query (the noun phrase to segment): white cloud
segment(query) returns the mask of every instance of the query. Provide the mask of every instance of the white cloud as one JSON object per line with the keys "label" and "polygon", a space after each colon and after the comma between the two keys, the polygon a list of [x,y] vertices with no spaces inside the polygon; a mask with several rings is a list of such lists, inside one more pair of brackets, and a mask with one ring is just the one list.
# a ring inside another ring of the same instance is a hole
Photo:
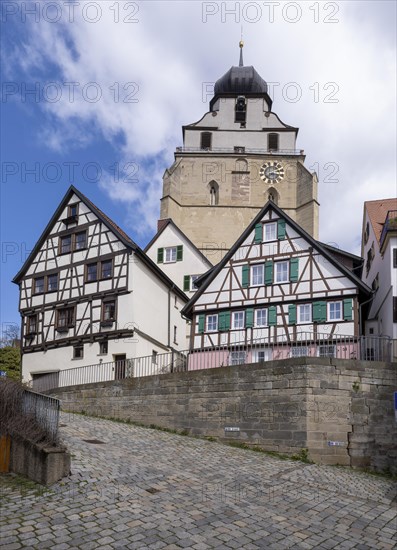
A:
{"label": "white cloud", "polygon": [[[377,2],[375,9],[371,2],[349,2],[301,2],[302,18],[295,24],[282,19],[285,1],[275,11],[275,22],[271,23],[262,2],[256,4],[261,17],[253,24],[254,11],[247,12],[245,2],[228,3],[228,7],[237,6],[240,18],[226,13],[222,23],[222,3],[145,2],[139,4],[138,23],[114,23],[114,12],[108,8],[115,3],[101,2],[102,18],[94,24],[83,20],[80,8],[73,23],[67,22],[65,16],[59,23],[33,22],[29,25],[24,45],[15,49],[12,57],[27,76],[43,75],[43,68],[56,66],[62,82],[78,82],[74,103],[69,102],[65,88],[60,102],[41,104],[49,116],[40,132],[48,146],[58,151],[64,145],[84,147],[99,130],[105,140],[116,145],[116,138],[122,134],[125,142],[120,151],[120,162],[135,160],[141,166],[140,185],[114,183],[109,177],[101,185],[113,200],[122,201],[135,228],[137,220],[145,218],[148,224],[139,227],[141,231],[153,230],[158,213],[162,174],[167,164],[171,164],[174,147],[181,144],[181,125],[198,120],[207,109],[208,102],[202,102],[202,82],[212,82],[238,61],[238,44],[241,22],[244,26],[246,64],[253,64],[265,80],[280,83],[276,88],[273,108],[286,123],[300,127],[298,143],[307,152],[307,166],[320,165],[320,236],[322,240],[336,242],[342,247],[356,251],[361,228],[362,202],[395,195],[395,63],[393,15],[395,7],[393,2]],[[297,82],[302,91],[302,99],[296,103],[285,101],[280,91],[287,82]],[[82,86],[95,81],[102,91],[102,99],[96,103],[85,101],[81,93]],[[137,103],[126,103],[124,85],[129,82],[138,84]],[[329,174],[324,168],[326,163],[337,163],[339,170],[337,183],[329,184],[323,179]],[[206,7],[220,10],[203,24],[202,11]],[[336,89],[337,103],[325,103],[326,94]],[[131,12],[128,4],[119,3],[121,19]],[[120,100],[116,103],[114,95],[114,83],[120,83]],[[320,23],[314,23],[314,5],[318,5]],[[318,83],[319,102],[314,101],[314,83]],[[338,23],[323,23],[326,16],[338,19]],[[339,8],[334,16],[328,5]]]}

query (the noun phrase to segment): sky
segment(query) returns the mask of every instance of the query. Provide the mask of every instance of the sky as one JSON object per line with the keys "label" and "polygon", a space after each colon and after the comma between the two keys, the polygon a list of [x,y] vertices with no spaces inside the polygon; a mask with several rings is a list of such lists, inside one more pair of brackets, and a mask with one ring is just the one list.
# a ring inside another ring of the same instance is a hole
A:
{"label": "sky", "polygon": [[245,65],[252,65],[268,83],[275,113],[287,124],[300,128],[296,147],[306,152],[305,165],[319,175],[320,240],[359,255],[364,201],[396,196],[396,5],[395,1],[287,2],[106,1],[62,0],[21,2],[1,0],[1,12],[1,214],[1,330],[18,321],[18,287],[11,282],[35,244],[69,186],[73,183],[143,247],[156,232],[164,170],[172,164],[176,147],[182,145],[182,126],[199,120],[208,109],[213,83],[238,61],[240,36],[243,31]]}

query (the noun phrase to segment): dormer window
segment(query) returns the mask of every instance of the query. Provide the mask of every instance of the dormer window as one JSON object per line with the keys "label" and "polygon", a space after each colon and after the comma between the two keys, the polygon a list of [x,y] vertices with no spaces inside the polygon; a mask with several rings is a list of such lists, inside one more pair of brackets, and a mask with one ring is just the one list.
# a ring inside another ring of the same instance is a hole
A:
{"label": "dormer window", "polygon": [[211,150],[212,144],[212,133],[210,132],[202,132],[201,135],[201,139],[200,148],[203,150]]}
{"label": "dormer window", "polygon": [[268,136],[268,150],[271,151],[278,151],[279,147],[279,135],[275,133],[270,133]]}

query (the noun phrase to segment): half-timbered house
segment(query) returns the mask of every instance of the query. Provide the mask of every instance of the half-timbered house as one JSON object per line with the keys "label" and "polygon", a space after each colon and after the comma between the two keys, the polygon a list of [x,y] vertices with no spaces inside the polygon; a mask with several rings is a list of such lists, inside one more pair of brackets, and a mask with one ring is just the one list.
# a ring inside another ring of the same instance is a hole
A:
{"label": "half-timbered house", "polygon": [[153,372],[156,372],[156,356],[161,353],[185,348],[186,324],[179,313],[188,299],[181,289],[152,261],[134,241],[77,189],[71,186],[20,271],[12,281],[20,287],[19,307],[22,319],[22,370],[24,380],[74,367],[113,362],[117,363],[115,377],[125,377],[126,359],[145,356],[153,356]]}
{"label": "half-timbered house", "polygon": [[323,245],[312,237],[270,200],[232,247],[223,260],[207,274],[198,280],[199,289],[181,312],[192,319],[190,350],[203,350],[191,355],[189,368],[195,368],[307,355],[331,356],[358,357],[357,340],[360,334],[359,319],[360,302],[368,297],[370,290],[354,273],[355,257]]}

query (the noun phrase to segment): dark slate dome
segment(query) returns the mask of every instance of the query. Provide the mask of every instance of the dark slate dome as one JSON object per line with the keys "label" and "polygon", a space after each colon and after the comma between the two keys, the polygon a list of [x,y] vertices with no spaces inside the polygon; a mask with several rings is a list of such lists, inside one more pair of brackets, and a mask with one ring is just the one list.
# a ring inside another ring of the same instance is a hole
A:
{"label": "dark slate dome", "polygon": [[232,94],[241,95],[248,95],[252,94],[257,95],[269,93],[267,84],[258,73],[253,66],[233,66],[219,79],[216,82],[214,88],[214,95]]}

